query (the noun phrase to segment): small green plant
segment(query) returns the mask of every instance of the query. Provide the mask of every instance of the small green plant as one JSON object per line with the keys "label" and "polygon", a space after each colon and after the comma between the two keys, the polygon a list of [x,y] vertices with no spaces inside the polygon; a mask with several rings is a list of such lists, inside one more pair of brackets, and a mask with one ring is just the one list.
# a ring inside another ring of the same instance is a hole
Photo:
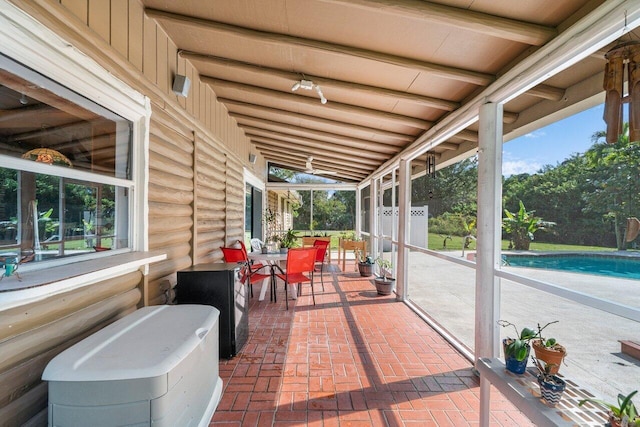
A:
{"label": "small green plant", "polygon": [[549,364],[541,360],[532,357],[532,359],[539,373],[539,376],[542,377],[543,381],[548,382],[556,382],[551,378],[555,375],[551,371],[555,364]]}
{"label": "small green plant", "polygon": [[279,242],[280,240],[280,246],[284,248],[293,248],[296,243],[298,237],[296,233],[296,232],[291,229],[288,230],[288,231],[281,236],[280,237]]}
{"label": "small green plant", "polygon": [[357,249],[354,249],[355,258],[357,262],[358,263],[367,264],[371,265],[374,264],[373,258],[369,255],[364,255],[364,254],[361,249],[355,248]]}
{"label": "small green plant", "polygon": [[537,325],[538,332],[537,333],[537,337],[539,338],[540,342],[544,347],[549,348],[554,348],[559,345],[558,344],[556,339],[554,338],[549,338],[547,339],[543,338],[542,331],[548,326],[555,323],[556,323],[560,322],[556,320],[548,323],[545,325],[541,327],[539,323]]}
{"label": "small green plant", "polygon": [[519,333],[515,325],[505,320],[500,320],[496,323],[503,327],[512,327],[516,333],[517,338],[507,338],[504,350],[506,356],[514,357],[517,361],[522,361],[527,357],[529,344],[530,341],[539,335],[532,329],[524,327]]}
{"label": "small green plant", "polygon": [[386,281],[392,278],[391,270],[393,266],[390,260],[387,260],[381,257],[378,257],[375,262],[378,266],[379,270],[379,277]]}
{"label": "small green plant", "polygon": [[579,406],[582,406],[584,403],[589,402],[597,404],[607,408],[610,412],[610,416],[624,425],[627,425],[631,427],[640,427],[640,416],[637,409],[631,399],[639,390],[635,390],[627,395],[618,394],[617,405],[596,399],[584,399],[579,402]]}

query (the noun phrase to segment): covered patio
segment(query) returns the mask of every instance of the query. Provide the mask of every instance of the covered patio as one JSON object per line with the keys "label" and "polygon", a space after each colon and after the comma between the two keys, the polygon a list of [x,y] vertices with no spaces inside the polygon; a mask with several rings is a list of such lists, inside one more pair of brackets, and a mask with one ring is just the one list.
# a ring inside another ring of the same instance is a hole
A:
{"label": "covered patio", "polygon": [[[308,283],[303,286],[303,295],[296,301],[289,301],[289,311],[285,310],[283,286],[279,286],[278,302],[251,300],[249,312],[250,338],[238,356],[228,361],[221,360],[220,370],[225,386],[222,399],[212,420],[212,425],[231,426],[289,426],[298,425],[321,426],[464,426],[479,424],[479,380],[468,360],[406,305],[391,296],[378,296],[371,280],[354,273],[352,261],[347,264],[347,272],[343,273],[334,265],[330,273],[325,273],[325,292],[316,279],[316,306],[312,304]],[[492,397],[490,423],[494,426],[533,425],[509,402],[495,390]]]}
{"label": "covered patio", "polygon": [[[385,256],[392,260],[397,286],[392,297],[376,298],[371,284],[347,270],[330,272],[326,292],[318,292],[316,307],[304,295],[291,307],[252,299],[250,314],[251,338],[239,357],[220,364],[226,389],[212,423],[247,425],[527,425],[526,418],[482,377],[472,374],[478,359],[500,356],[501,279],[524,287],[516,301],[532,290],[602,312],[635,324],[640,322],[637,294],[618,302],[501,269],[502,147],[505,142],[604,101],[604,54],[619,42],[631,38],[640,21],[640,0],[449,1],[433,2],[410,0],[130,1],[0,0],[0,57],[3,103],[0,169],[16,184],[6,189],[1,221],[17,230],[3,237],[2,256],[15,259],[20,276],[5,273],[0,294],[0,419],[10,425],[43,425],[47,418],[47,385],[40,377],[46,363],[70,345],[143,306],[174,304],[177,272],[198,264],[222,262],[222,250],[247,236],[263,239],[262,219],[273,193],[276,207],[289,216],[292,205],[277,194],[306,189],[287,182],[269,182],[269,167],[285,168],[337,180],[336,184],[314,185],[315,189],[355,191],[356,236],[367,241],[372,256]],[[477,211],[477,261],[441,254],[411,241],[411,192],[415,179],[477,154],[478,166]],[[465,269],[464,284],[472,301],[464,329],[473,335],[473,345],[464,346],[411,302],[416,282],[410,263],[426,265],[417,254]],[[36,223],[58,217],[58,232],[44,230],[59,249],[42,260]],[[29,150],[50,148],[69,162],[55,166],[27,156]],[[66,187],[93,198],[78,197],[75,218],[65,218]],[[37,211],[38,189],[47,179],[49,211]],[[65,220],[79,238],[60,231]],[[100,196],[107,187],[111,198]]]}

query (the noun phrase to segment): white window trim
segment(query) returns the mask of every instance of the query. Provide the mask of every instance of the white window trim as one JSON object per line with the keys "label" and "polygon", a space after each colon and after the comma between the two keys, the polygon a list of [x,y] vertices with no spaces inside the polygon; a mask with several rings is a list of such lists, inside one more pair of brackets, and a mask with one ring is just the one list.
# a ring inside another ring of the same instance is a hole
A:
{"label": "white window trim", "polygon": [[[69,89],[132,122],[132,179],[104,178],[110,183],[131,188],[130,201],[130,240],[133,251],[148,251],[148,225],[146,219],[148,215],[148,178],[149,162],[147,154],[149,146],[149,128],[151,109],[149,98],[130,87],[76,48],[20,9],[4,0],[0,0],[0,53],[30,68]],[[96,273],[104,279],[106,272],[102,268],[90,273],[94,262],[88,261],[88,271],[61,286],[39,286],[29,290],[18,290],[0,294],[0,310],[7,294],[13,294],[11,298],[15,303],[28,292],[30,300],[79,287]],[[30,171],[39,172],[42,166],[19,159],[11,159],[13,164]],[[141,266],[159,260],[167,256],[155,254],[144,254],[136,263]],[[62,171],[58,175],[87,180],[86,171]],[[0,167],[7,165],[5,159],[0,159]]]}

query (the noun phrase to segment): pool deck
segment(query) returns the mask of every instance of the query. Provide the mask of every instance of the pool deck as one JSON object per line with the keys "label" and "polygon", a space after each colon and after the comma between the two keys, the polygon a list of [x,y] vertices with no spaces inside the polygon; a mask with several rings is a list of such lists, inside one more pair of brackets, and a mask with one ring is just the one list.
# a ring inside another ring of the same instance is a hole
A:
{"label": "pool deck", "polygon": [[[501,318],[511,321],[521,328],[525,326],[534,327],[537,321],[543,324],[555,320],[561,320],[559,324],[550,326],[545,335],[554,337],[569,349],[565,363],[560,371],[607,400],[615,399],[618,392],[627,393],[640,388],[640,361],[621,352],[620,340],[640,341],[640,327],[636,322],[532,289],[502,278],[501,283]],[[410,265],[410,298],[463,343],[472,349],[474,336],[475,273],[473,269],[412,251]],[[502,267],[506,271],[564,287],[606,300],[640,309],[640,281],[627,279],[558,271],[517,267]],[[504,335],[511,331],[503,330]]]}

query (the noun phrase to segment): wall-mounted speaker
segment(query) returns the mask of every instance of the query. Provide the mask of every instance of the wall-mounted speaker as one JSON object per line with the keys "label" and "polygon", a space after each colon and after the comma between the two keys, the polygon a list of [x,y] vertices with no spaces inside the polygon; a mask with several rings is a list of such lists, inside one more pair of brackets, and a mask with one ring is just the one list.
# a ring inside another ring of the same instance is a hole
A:
{"label": "wall-mounted speaker", "polygon": [[189,92],[190,84],[190,79],[183,75],[176,75],[173,83],[172,90],[177,96],[187,97]]}
{"label": "wall-mounted speaker", "polygon": [[255,164],[256,160],[257,160],[257,156],[254,154],[249,154],[249,161],[251,164]]}

